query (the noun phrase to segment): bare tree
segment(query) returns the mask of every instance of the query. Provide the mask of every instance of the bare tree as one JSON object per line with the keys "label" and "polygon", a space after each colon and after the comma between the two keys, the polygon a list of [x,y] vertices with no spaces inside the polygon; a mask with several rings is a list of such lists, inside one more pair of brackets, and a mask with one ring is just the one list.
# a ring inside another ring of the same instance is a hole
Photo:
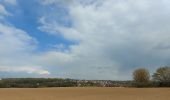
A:
{"label": "bare tree", "polygon": [[140,83],[148,83],[150,80],[150,75],[148,70],[143,68],[139,68],[141,69],[136,69],[133,73],[133,78],[135,82]]}
{"label": "bare tree", "polygon": [[166,67],[161,67],[157,69],[156,73],[153,74],[153,78],[155,81],[164,82],[170,82],[170,67],[164,66]]}

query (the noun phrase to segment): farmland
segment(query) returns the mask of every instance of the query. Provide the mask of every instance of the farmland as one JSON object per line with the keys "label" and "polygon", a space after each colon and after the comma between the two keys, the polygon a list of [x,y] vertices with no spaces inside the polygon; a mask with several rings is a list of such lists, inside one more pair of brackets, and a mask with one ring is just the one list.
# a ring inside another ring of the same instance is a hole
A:
{"label": "farmland", "polygon": [[115,88],[97,87],[84,87],[80,88],[76,87],[71,87],[69,88],[1,88],[0,91],[0,100],[170,100],[170,88]]}

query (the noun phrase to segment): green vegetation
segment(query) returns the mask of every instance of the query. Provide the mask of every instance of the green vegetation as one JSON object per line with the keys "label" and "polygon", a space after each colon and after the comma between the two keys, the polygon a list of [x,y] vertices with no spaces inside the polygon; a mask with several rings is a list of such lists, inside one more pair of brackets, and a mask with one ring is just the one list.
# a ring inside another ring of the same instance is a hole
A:
{"label": "green vegetation", "polygon": [[3,88],[10,88],[14,87],[21,88],[32,88],[47,87],[71,87],[75,86],[76,82],[74,80],[66,79],[49,78],[46,79],[44,78],[10,78],[6,79],[2,79],[0,82],[0,87]]}

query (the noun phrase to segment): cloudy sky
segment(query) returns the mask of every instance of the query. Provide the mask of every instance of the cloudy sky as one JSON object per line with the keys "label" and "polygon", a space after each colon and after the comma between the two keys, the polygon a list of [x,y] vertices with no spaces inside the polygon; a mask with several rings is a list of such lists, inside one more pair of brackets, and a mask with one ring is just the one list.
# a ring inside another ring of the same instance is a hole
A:
{"label": "cloudy sky", "polygon": [[9,77],[55,77],[81,79],[98,79],[121,80],[131,79],[131,74],[134,69],[142,67],[149,69],[151,73],[155,71],[155,69],[163,65],[169,65],[170,63],[170,0],[0,0],[0,78]]}

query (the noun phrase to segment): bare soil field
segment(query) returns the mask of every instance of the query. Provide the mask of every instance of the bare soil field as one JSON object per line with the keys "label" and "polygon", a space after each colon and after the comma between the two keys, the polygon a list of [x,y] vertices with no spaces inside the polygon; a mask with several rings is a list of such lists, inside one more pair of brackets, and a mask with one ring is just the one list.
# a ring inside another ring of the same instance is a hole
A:
{"label": "bare soil field", "polygon": [[6,88],[7,89],[1,88],[0,91],[0,100],[170,100],[170,88],[89,88],[85,87],[87,88],[39,88],[35,89],[31,88],[32,89],[25,88],[21,89],[15,88],[10,89]]}

